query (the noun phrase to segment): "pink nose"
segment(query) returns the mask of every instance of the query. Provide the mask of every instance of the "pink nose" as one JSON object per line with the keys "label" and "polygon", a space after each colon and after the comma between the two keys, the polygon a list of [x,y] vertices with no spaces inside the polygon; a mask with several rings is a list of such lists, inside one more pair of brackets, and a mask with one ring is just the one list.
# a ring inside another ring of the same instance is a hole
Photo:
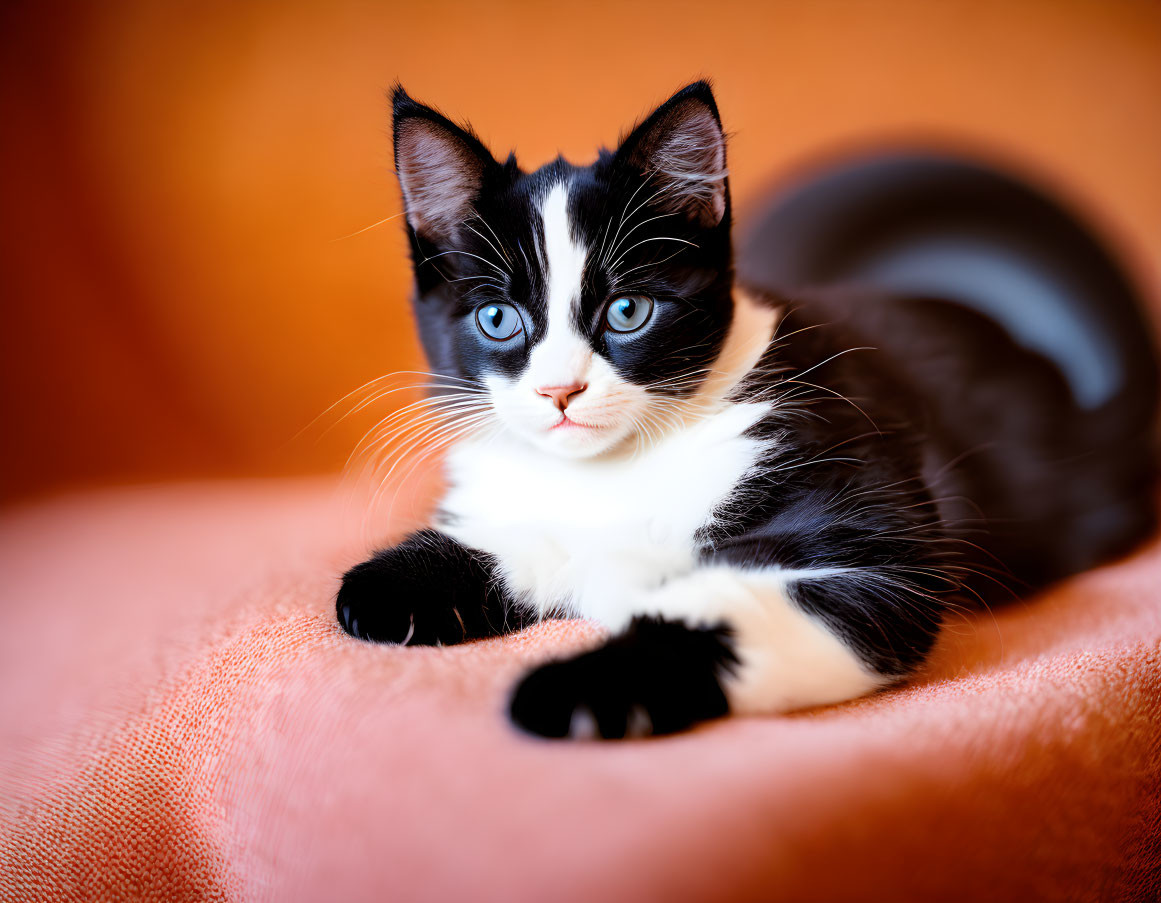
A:
{"label": "pink nose", "polygon": [[573,397],[585,391],[587,384],[573,384],[569,385],[540,387],[535,390],[538,394],[552,399],[553,403],[560,411],[564,411]]}

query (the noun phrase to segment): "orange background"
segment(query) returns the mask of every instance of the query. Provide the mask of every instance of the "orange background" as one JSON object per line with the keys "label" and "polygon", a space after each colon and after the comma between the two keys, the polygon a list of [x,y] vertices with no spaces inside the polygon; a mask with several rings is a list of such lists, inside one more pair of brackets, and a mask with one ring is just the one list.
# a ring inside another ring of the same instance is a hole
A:
{"label": "orange background", "polygon": [[330,403],[377,374],[421,365],[406,304],[409,281],[401,225],[396,219],[344,238],[400,210],[391,164],[385,89],[397,78],[418,98],[471,121],[499,155],[515,146],[527,167],[562,153],[580,163],[670,92],[698,75],[713,77],[731,143],[732,185],[742,217],[767,185],[810,160],[853,144],[910,137],[985,150],[1034,174],[1095,216],[1148,287],[1161,284],[1161,3],[1058,0],[620,4],[170,3],[109,0],[87,5],[5,4],[0,52],[3,86],[0,378],[0,497],[7,500],[84,484],[209,475],[257,475],[336,469],[368,423],[344,423],[320,440],[287,441]]}

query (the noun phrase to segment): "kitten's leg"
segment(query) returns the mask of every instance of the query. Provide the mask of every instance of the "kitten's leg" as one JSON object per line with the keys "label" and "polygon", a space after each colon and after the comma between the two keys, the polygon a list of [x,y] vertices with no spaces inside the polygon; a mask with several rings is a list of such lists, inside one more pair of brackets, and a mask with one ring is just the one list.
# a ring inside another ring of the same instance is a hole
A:
{"label": "kitten's leg", "polygon": [[382,551],[345,573],[335,607],[339,623],[348,634],[371,641],[417,645],[453,644],[518,630],[527,622],[519,607],[511,605],[499,582],[491,556],[466,547],[445,534],[431,529],[413,534],[397,546]]}
{"label": "kitten's leg", "polygon": [[[664,734],[722,714],[780,712],[855,698],[900,678],[922,662],[938,631],[940,604],[936,596],[874,568],[835,568],[793,571],[775,568],[745,569],[728,564],[710,564],[641,598],[634,608],[637,615],[627,631],[598,650],[540,668],[524,679],[513,697],[512,716],[523,728],[548,737],[583,732],[591,719],[600,737],[624,737],[627,727]],[[648,627],[649,643],[640,637]]]}

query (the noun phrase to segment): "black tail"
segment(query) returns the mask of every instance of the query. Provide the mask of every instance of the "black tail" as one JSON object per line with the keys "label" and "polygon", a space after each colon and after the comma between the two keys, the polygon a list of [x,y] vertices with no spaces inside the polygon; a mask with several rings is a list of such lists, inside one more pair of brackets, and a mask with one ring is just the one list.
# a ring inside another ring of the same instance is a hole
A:
{"label": "black tail", "polygon": [[1008,334],[988,340],[984,329],[974,347],[995,366],[1020,367],[1015,348],[1037,352],[1060,373],[1007,397],[1023,423],[1004,426],[996,415],[996,400],[965,389],[956,416],[974,420],[973,437],[1013,430],[1022,431],[1023,452],[1003,451],[1004,443],[974,456],[958,468],[989,529],[985,543],[1026,586],[1038,586],[1126,552],[1154,530],[1159,368],[1145,303],[1125,271],[1081,220],[1041,193],[1011,177],[975,164],[933,155],[890,154],[833,167],[776,195],[741,235],[737,267],[741,281],[788,297],[822,288],[855,287],[893,296],[947,298],[985,315]]}

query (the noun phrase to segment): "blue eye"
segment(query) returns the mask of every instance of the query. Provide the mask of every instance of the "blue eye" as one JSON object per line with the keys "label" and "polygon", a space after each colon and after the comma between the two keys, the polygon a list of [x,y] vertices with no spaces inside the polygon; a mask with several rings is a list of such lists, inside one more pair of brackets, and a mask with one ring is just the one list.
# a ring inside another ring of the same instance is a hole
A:
{"label": "blue eye", "polygon": [[479,329],[489,338],[500,341],[506,341],[518,335],[522,329],[522,324],[519,314],[512,305],[500,303],[482,305],[476,310],[476,318]]}
{"label": "blue eye", "polygon": [[640,295],[618,297],[611,302],[607,309],[605,319],[609,328],[616,332],[625,333],[637,330],[647,322],[653,311],[653,301],[649,297]]}

